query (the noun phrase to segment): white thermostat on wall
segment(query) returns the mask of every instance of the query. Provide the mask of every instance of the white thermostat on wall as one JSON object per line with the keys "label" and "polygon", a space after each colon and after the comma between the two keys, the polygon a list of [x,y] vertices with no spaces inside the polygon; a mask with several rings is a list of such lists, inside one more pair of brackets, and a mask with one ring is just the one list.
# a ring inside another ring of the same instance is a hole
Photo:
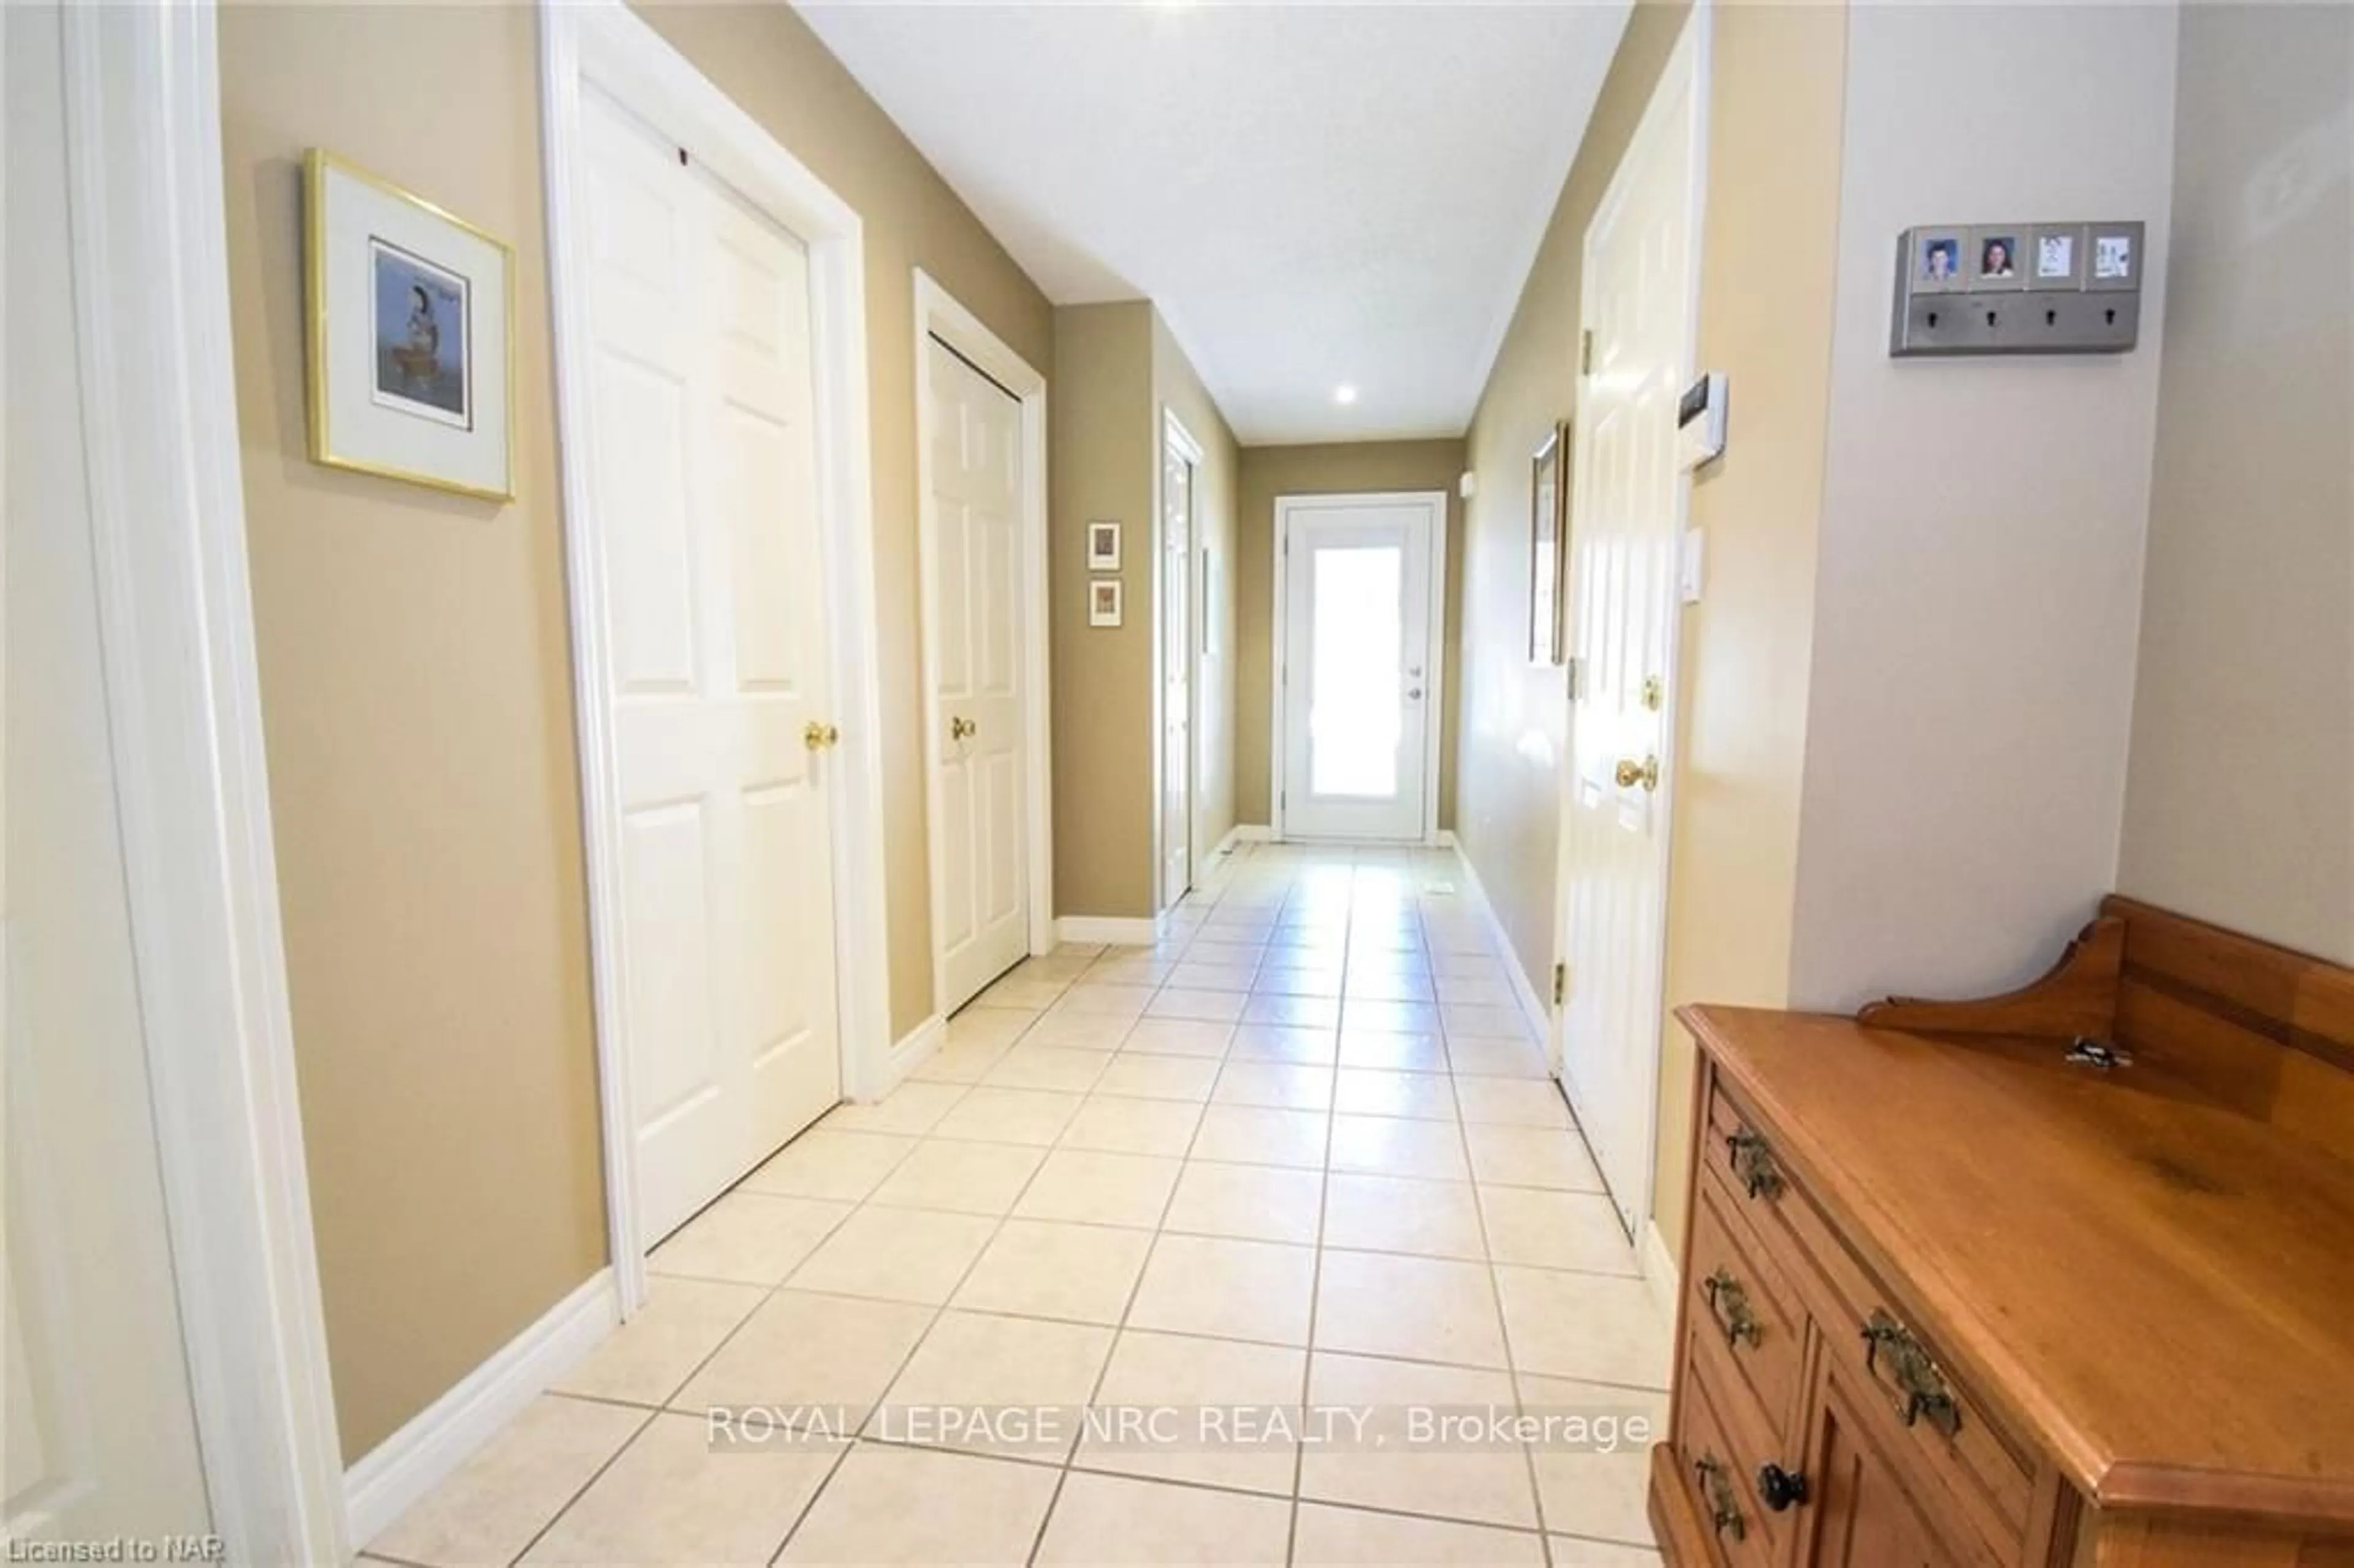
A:
{"label": "white thermostat on wall", "polygon": [[1681,466],[1689,471],[1721,456],[1726,444],[1727,379],[1723,373],[1705,373],[1682,394],[1679,409],[1679,450]]}

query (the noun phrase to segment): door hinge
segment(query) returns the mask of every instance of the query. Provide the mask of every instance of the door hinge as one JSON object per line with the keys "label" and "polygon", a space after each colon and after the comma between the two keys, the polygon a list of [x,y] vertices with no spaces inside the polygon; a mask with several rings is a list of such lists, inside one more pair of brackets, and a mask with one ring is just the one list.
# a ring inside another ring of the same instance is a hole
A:
{"label": "door hinge", "polygon": [[1591,375],[1593,367],[1593,354],[1594,344],[1593,333],[1589,328],[1581,331],[1580,363],[1580,374]]}
{"label": "door hinge", "polygon": [[1553,968],[1553,1003],[1558,1007],[1565,1001],[1568,979],[1568,967],[1565,961],[1558,961]]}
{"label": "door hinge", "polygon": [[1566,684],[1568,699],[1574,703],[1582,697],[1582,664],[1579,659],[1574,656],[1565,660]]}

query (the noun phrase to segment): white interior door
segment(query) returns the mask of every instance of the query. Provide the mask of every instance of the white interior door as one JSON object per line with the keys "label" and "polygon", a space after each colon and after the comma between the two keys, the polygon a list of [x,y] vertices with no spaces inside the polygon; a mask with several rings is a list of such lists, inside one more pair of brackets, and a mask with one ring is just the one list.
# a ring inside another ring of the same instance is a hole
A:
{"label": "white interior door", "polygon": [[5,1470],[0,1536],[12,1541],[152,1541],[201,1535],[211,1520],[184,1354],[125,883],[87,487],[73,312],[58,307],[70,296],[59,10],[54,3],[5,7],[5,873],[0,879],[0,1097],[5,1097],[5,1218],[0,1218],[0,1467]]}
{"label": "white interior door", "polygon": [[1437,549],[1443,535],[1443,497],[1336,496],[1279,502],[1283,639],[1278,819],[1285,837],[1419,842],[1426,835],[1437,680]]}
{"label": "white interior door", "polygon": [[1585,238],[1584,318],[1593,333],[1590,370],[1582,381],[1575,443],[1570,546],[1571,645],[1577,669],[1563,820],[1559,936],[1568,980],[1555,1044],[1562,1079],[1630,1234],[1649,1202],[1661,1013],[1668,811],[1664,773],[1672,705],[1668,699],[1679,601],[1676,568],[1688,487],[1675,453],[1677,400],[1691,372],[1692,222],[1698,153],[1691,28]]}
{"label": "white interior door", "polygon": [[927,339],[928,387],[932,416],[929,471],[934,524],[931,592],[937,736],[932,787],[938,820],[938,944],[944,992],[938,1010],[952,1012],[1028,954],[1028,808],[1022,654],[1028,636],[1018,529],[1023,492],[1021,410],[1017,400],[937,339]]}
{"label": "white interior door", "polygon": [[620,772],[620,943],[641,1231],[651,1245],[840,1097],[827,744],[830,690],[815,469],[809,268],[801,244],[619,105],[591,90],[584,106],[583,205],[589,228],[589,375],[597,524],[604,531],[610,722]]}
{"label": "white interior door", "polygon": [[1158,634],[1161,640],[1162,707],[1161,882],[1162,907],[1173,906],[1191,887],[1193,858],[1192,695],[1193,662],[1192,567],[1197,456],[1174,438],[1164,440]]}

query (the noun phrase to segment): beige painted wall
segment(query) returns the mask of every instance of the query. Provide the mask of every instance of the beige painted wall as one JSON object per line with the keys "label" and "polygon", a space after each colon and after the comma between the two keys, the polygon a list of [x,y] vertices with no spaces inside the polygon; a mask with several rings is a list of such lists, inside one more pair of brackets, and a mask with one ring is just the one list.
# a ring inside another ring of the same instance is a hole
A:
{"label": "beige painted wall", "polygon": [[1635,7],[1467,437],[1469,462],[1478,480],[1466,521],[1461,593],[1462,620],[1455,830],[1533,988],[1553,965],[1560,764],[1568,712],[1563,670],[1529,664],[1524,630],[1529,595],[1527,536],[1532,454],[1546,431],[1575,409],[1582,239],[1675,42],[1686,8],[1669,0],[1642,0]]}
{"label": "beige painted wall", "polygon": [[[1787,1002],[1829,381],[1833,262],[1838,226],[1846,19],[1844,5],[1721,5],[1715,12],[1698,359],[1731,380],[1733,432],[1725,456],[1695,477],[1691,520],[1705,539],[1706,594],[1682,614],[1666,992],[1669,1008],[1701,1000],[1775,1007]],[[1670,1017],[1664,1029],[1653,1213],[1671,1249],[1681,1249],[1687,1215],[1695,1057],[1691,1039]],[[1781,287],[1756,289],[1754,259],[1769,252],[1784,262]]]}
{"label": "beige painted wall", "polygon": [[1246,447],[1241,453],[1237,533],[1235,787],[1235,821],[1261,826],[1271,822],[1275,503],[1281,496],[1399,491],[1443,491],[1447,494],[1447,587],[1443,645],[1447,652],[1442,708],[1438,823],[1442,830],[1454,827],[1461,658],[1464,505],[1456,493],[1468,451],[1461,439]]}
{"label": "beige painted wall", "polygon": [[[1844,1010],[1884,993],[1986,994],[2036,976],[2115,882],[2169,256],[2176,14],[2168,5],[1856,5],[1850,10],[1830,438],[1826,474],[1791,995],[1794,1005]],[[2136,217],[2148,222],[2141,345],[2130,355],[1973,361],[1891,360],[1887,344],[1895,237],[1910,224],[2039,217]]]}
{"label": "beige painted wall", "polygon": [[2173,231],[2147,563],[2119,882],[2132,895],[2343,962],[2354,962],[2354,470],[2347,452],[2354,420],[2354,318],[2343,298],[2354,272],[2354,195],[2349,195],[2349,148],[2354,145],[2354,14],[2340,6],[2185,6],[2180,37]]}
{"label": "beige painted wall", "polygon": [[892,1030],[902,1038],[930,1012],[931,948],[923,747],[915,433],[916,365],[912,270],[923,268],[1036,369],[1050,372],[1054,315],[1044,298],[904,135],[792,11],[785,5],[643,3],[638,12],[861,215],[866,280],[875,571],[879,620]]}
{"label": "beige painted wall", "polygon": [[[535,21],[527,6],[228,5],[221,17],[222,96],[232,299],[258,633],[301,1087],[339,1420],[347,1456],[363,1455],[595,1271],[604,1257],[594,1064],[546,315]],[[912,266],[923,266],[1041,370],[1052,365],[1052,316],[1043,297],[788,7],[715,5],[648,6],[650,20],[863,215],[866,247],[876,559],[881,619],[893,1027],[905,1033],[930,1011],[917,609]],[[313,144],[339,152],[505,237],[517,247],[516,503],[501,508],[314,467],[304,459],[298,160]],[[386,89],[381,60],[440,61],[432,114]]]}
{"label": "beige painted wall", "polygon": [[[339,1427],[347,1458],[364,1454],[593,1273],[605,1261],[600,1169],[546,314],[534,20],[526,7],[225,6],[220,48],[228,255],[253,592],[301,1098]],[[504,237],[517,248],[515,502],[503,507],[313,466],[305,456],[299,159],[313,144],[334,150]],[[434,112],[376,89],[376,60],[437,60]]]}
{"label": "beige painted wall", "polygon": [[[1152,312],[1154,399],[1157,407],[1173,414],[1204,450],[1195,479],[1195,612],[1202,657],[1198,664],[1194,741],[1196,865],[1204,864],[1236,821],[1235,799],[1236,737],[1236,614],[1238,451],[1234,432],[1157,309]],[[1162,471],[1156,460],[1156,483]]]}
{"label": "beige painted wall", "polygon": [[[1153,523],[1158,457],[1152,306],[1140,301],[1057,309],[1055,313],[1053,390],[1050,396],[1050,585],[1056,914],[1143,918],[1156,912],[1153,846]],[[1123,625],[1116,629],[1089,627],[1085,532],[1090,519],[1122,523]]]}

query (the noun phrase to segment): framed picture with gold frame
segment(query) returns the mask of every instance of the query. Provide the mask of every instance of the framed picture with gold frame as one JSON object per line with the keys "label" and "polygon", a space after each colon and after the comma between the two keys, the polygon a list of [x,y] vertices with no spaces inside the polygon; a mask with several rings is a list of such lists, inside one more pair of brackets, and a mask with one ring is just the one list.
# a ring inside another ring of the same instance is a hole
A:
{"label": "framed picture with gold frame", "polygon": [[316,462],[489,500],[512,500],[514,258],[509,246],[441,208],[323,150],[312,149],[305,158],[305,293],[310,455]]}
{"label": "framed picture with gold frame", "polygon": [[1569,424],[1556,423],[1532,454],[1530,542],[1531,587],[1528,654],[1532,664],[1559,665],[1565,656],[1564,604],[1565,575],[1568,481]]}

